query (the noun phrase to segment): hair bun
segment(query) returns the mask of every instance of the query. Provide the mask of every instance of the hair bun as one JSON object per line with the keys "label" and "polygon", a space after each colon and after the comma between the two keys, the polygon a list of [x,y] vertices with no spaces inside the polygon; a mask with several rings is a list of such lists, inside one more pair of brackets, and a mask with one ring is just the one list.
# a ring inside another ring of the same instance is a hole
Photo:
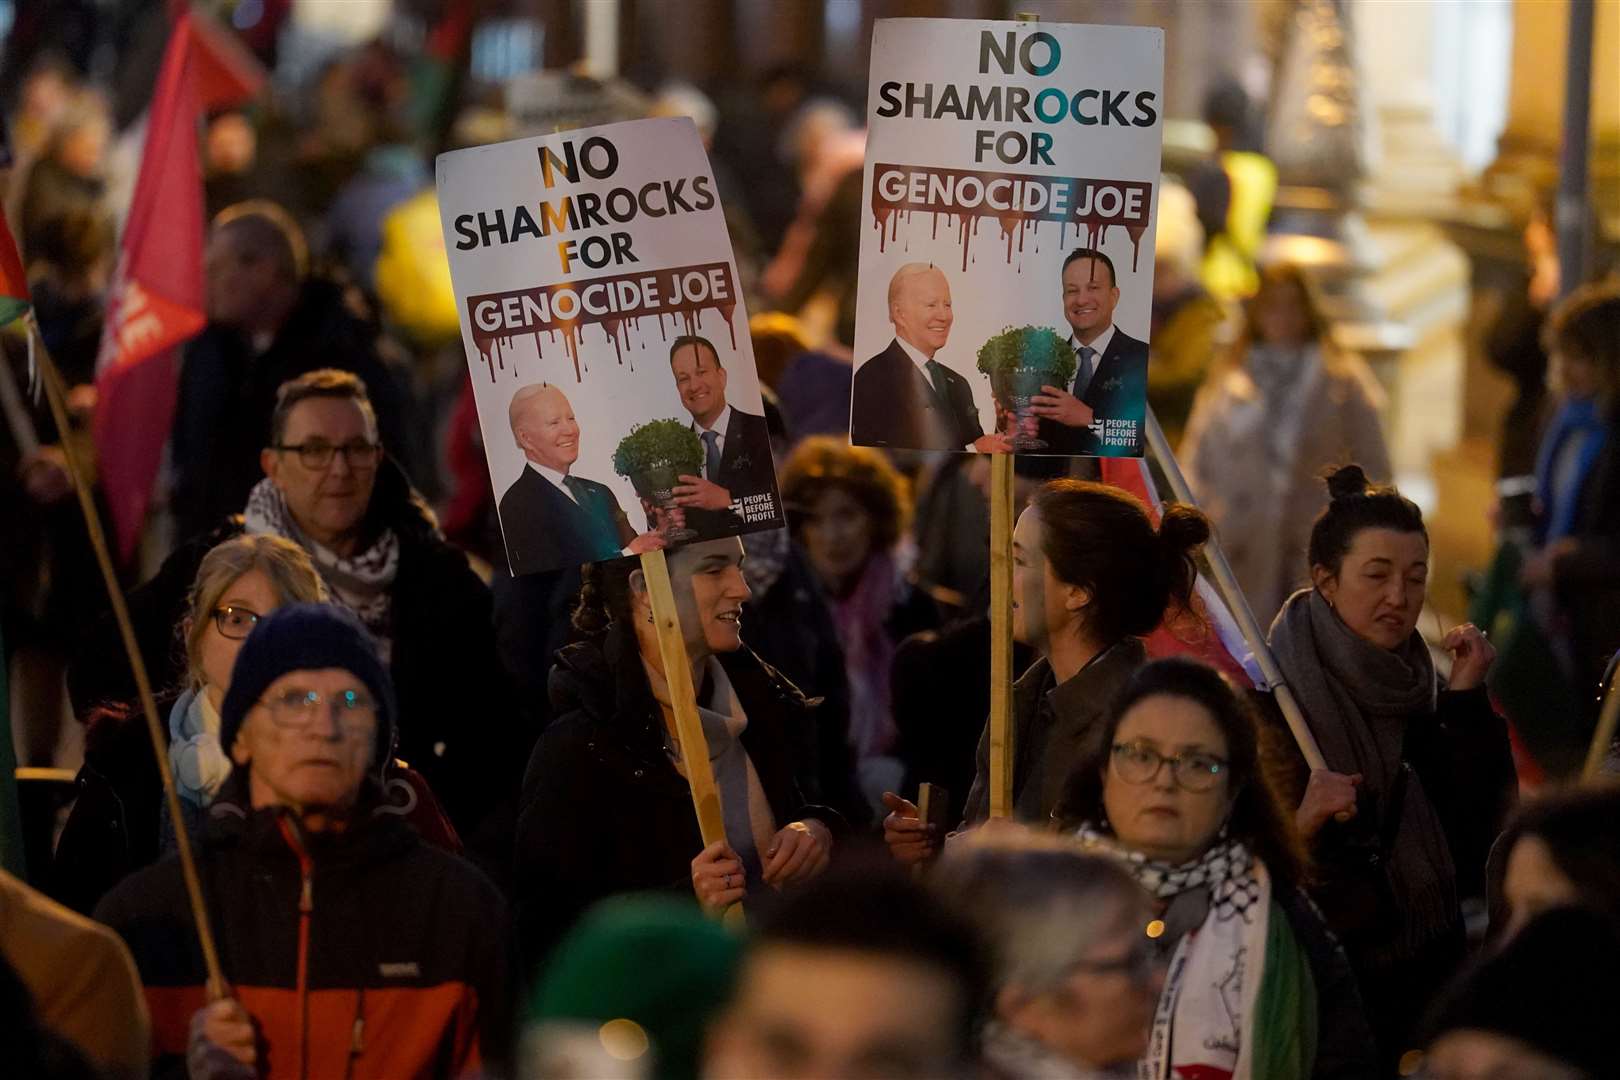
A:
{"label": "hair bun", "polygon": [[1167,560],[1179,560],[1190,556],[1194,550],[1208,541],[1211,536],[1211,527],[1208,519],[1198,508],[1178,503],[1166,503],[1164,507],[1158,532]]}
{"label": "hair bun", "polygon": [[1325,480],[1331,500],[1336,500],[1365,495],[1369,487],[1369,481],[1362,467],[1357,464],[1352,463],[1338,467],[1325,475]]}

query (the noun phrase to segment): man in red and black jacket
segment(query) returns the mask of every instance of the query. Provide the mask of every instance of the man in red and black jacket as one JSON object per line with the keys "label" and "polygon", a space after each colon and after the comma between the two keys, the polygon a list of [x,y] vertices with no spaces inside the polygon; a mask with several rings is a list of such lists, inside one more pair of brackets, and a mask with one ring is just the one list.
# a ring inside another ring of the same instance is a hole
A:
{"label": "man in red and black jacket", "polygon": [[497,891],[470,863],[423,843],[385,796],[376,777],[393,744],[394,692],[361,624],[345,612],[327,605],[293,605],[263,619],[244,645],[220,712],[220,741],[236,764],[199,837],[199,871],[230,996],[211,1003],[178,860],[167,860],[128,877],[100,903],[95,917],[120,932],[135,956],[152,1016],[154,1072],[204,1077],[458,1077],[484,1069],[505,1050],[505,909]]}

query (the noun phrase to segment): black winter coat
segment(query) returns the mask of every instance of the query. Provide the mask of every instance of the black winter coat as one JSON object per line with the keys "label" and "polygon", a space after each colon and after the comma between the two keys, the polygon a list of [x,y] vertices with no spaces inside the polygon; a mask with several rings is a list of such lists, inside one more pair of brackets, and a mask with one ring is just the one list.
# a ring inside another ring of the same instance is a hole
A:
{"label": "black winter coat", "polygon": [[[1465,937],[1460,909],[1455,924],[1412,955],[1401,944],[1401,916],[1386,885],[1384,865],[1388,855],[1378,825],[1387,811],[1363,789],[1355,817],[1344,823],[1329,821],[1315,839],[1311,849],[1315,880],[1310,890],[1345,949],[1358,978],[1367,1013],[1389,1065],[1410,1045],[1411,1032],[1432,998],[1448,982],[1464,959]],[[1403,754],[1438,815],[1455,866],[1458,898],[1483,897],[1485,868],[1490,849],[1512,807],[1518,786],[1505,723],[1494,711],[1484,687],[1462,691],[1441,691],[1434,715],[1415,717],[1407,723]],[[1255,696],[1267,721],[1266,744],[1278,751],[1280,789],[1289,805],[1298,805],[1310,772],[1268,694]]]}
{"label": "black winter coat", "polygon": [[[514,864],[514,891],[519,954],[528,970],[592,903],[617,893],[667,889],[691,896],[690,863],[704,847],[687,785],[665,751],[663,712],[653,697],[634,637],[613,625],[604,636],[561,649],[550,679],[555,719],[537,743],[523,781]],[[791,730],[811,723],[811,704],[800,691],[746,648],[719,658],[749,722],[741,737],[778,825],[814,817],[839,834],[844,823],[835,810],[805,803],[795,782]]]}
{"label": "black winter coat", "polygon": [[873,811],[860,792],[856,778],[854,750],[849,741],[850,691],[843,653],[826,599],[801,547],[791,542],[782,572],[769,588],[745,604],[743,622],[749,646],[761,659],[818,701],[809,725],[794,731],[793,759],[800,788],[806,799],[835,807],[854,828],[870,824]]}
{"label": "black winter coat", "polygon": [[[368,523],[371,528],[393,527],[400,540],[399,568],[393,588],[392,672],[398,703],[398,756],[423,775],[473,854],[505,850],[522,766],[534,737],[522,720],[495,647],[490,592],[470,568],[464,555],[439,537],[432,517],[396,466],[386,461],[379,470]],[[241,519],[233,518],[175,551],[153,578],[129,594],[130,612],[149,676],[158,693],[178,689],[184,677],[184,656],[176,631],[186,613],[187,596],[203,557],[215,544],[242,533]],[[77,716],[85,720],[100,705],[112,703],[141,726],[132,678],[115,626],[107,616],[88,627],[69,670],[69,686]],[[80,787],[107,779],[118,791],[160,792],[150,752],[96,754],[89,748]],[[125,820],[85,830],[87,838],[106,828],[104,841],[133,850],[145,850],[144,839],[131,839],[127,832],[157,827],[157,804],[121,805],[122,795],[110,800],[97,796],[92,800]],[[126,779],[130,769],[149,773],[147,784]],[[125,741],[112,735],[103,741],[117,746]],[[75,860],[93,864],[93,852]]]}

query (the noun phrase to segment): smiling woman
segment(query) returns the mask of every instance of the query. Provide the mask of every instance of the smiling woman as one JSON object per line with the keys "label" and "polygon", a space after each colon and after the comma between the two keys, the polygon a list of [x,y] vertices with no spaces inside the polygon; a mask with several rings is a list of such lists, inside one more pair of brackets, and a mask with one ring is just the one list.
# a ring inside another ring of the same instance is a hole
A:
{"label": "smiling woman", "polygon": [[737,538],[687,544],[667,556],[709,757],[720,792],[726,840],[704,847],[693,812],[668,684],[643,573],[634,559],[589,566],[573,623],[585,639],[560,651],[550,678],[551,701],[558,717],[537,744],[525,776],[517,832],[515,881],[520,949],[531,964],[596,900],[621,892],[688,887],[705,906],[716,909],[809,880],[826,868],[841,818],[831,809],[806,805],[796,785],[789,732],[810,722],[811,701],[743,645],[742,606],[751,593],[742,573],[743,547]]}

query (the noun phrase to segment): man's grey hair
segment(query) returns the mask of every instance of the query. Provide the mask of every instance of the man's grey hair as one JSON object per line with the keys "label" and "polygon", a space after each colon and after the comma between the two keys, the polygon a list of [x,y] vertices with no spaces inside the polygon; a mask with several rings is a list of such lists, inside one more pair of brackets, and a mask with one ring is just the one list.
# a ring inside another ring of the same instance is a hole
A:
{"label": "man's grey hair", "polygon": [[1150,916],[1149,897],[1133,877],[1114,857],[1084,851],[1074,839],[1021,828],[999,828],[950,843],[931,880],[934,889],[978,927],[991,952],[996,987],[1016,986],[1037,994],[1063,982],[1094,945],[1118,935],[1122,921],[1136,933],[1145,933]]}

